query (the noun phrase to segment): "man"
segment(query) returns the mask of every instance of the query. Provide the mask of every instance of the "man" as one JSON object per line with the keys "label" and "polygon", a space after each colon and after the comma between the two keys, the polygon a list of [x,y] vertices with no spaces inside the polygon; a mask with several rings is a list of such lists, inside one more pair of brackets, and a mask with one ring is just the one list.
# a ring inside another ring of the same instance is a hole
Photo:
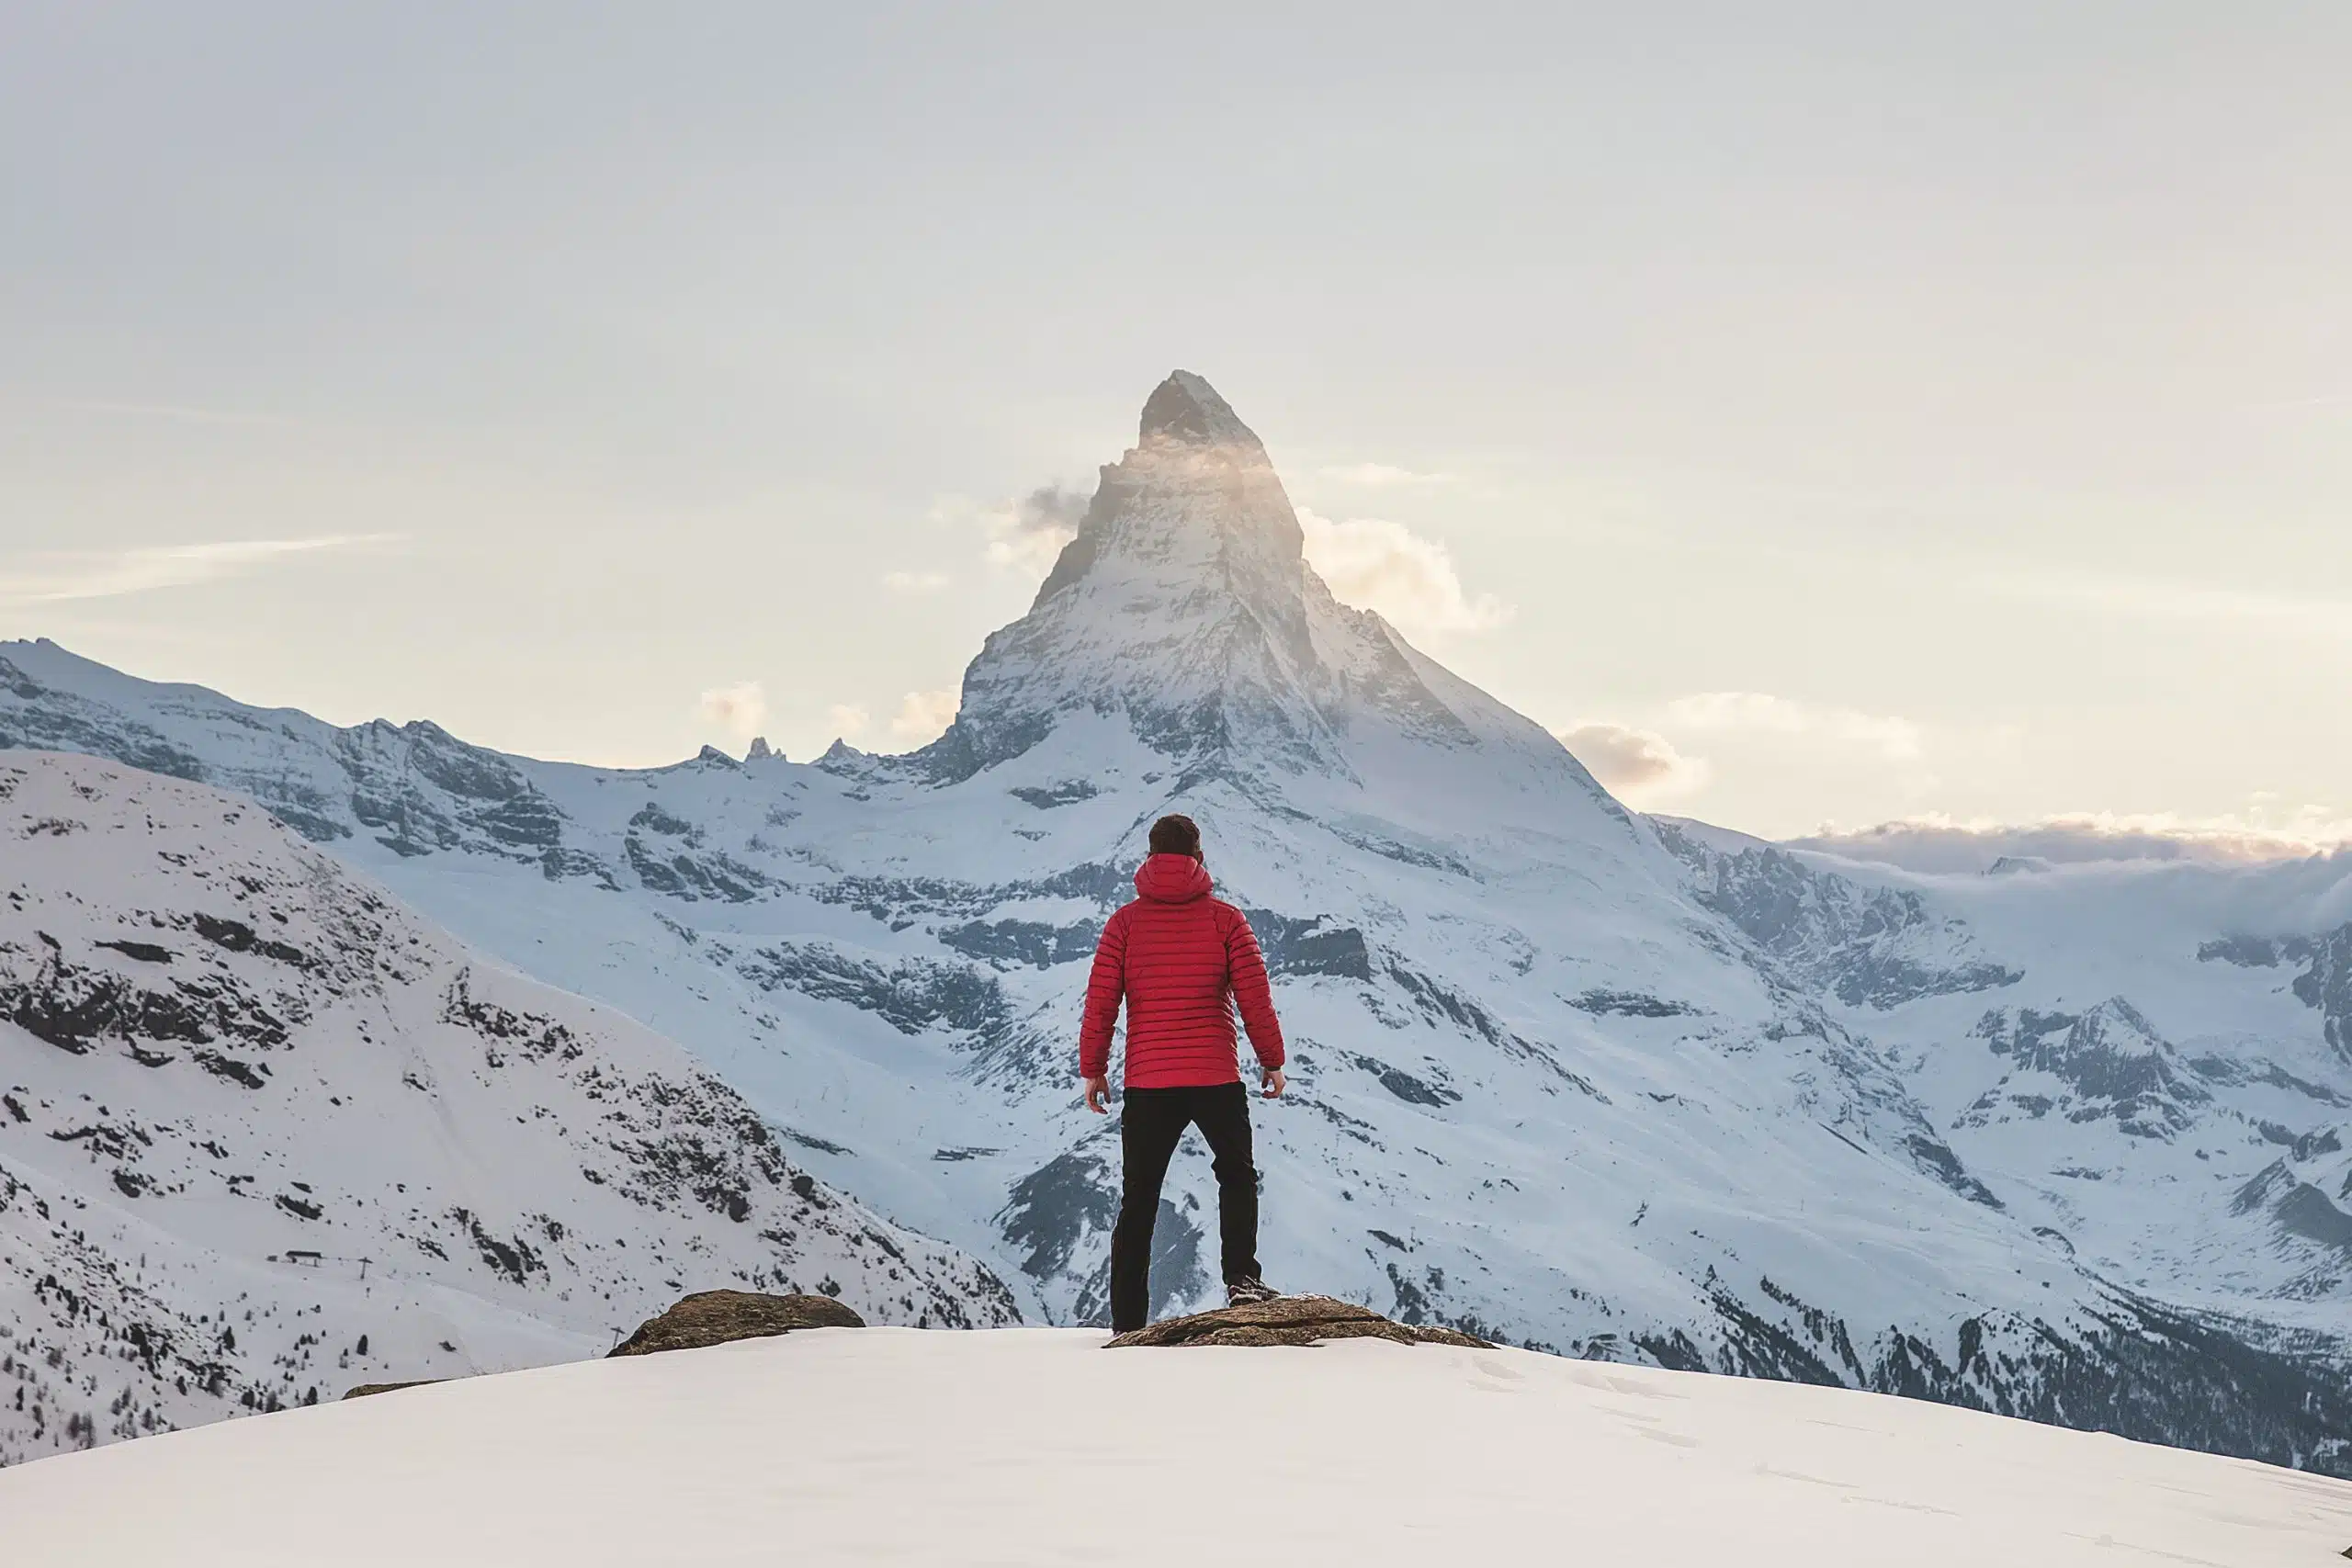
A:
{"label": "man", "polygon": [[1166,1169],[1187,1125],[1198,1125],[1212,1151],[1219,1194],[1222,1271],[1230,1304],[1275,1298],[1261,1278],[1256,1254],[1257,1193],[1247,1094],[1237,1067],[1236,1007],[1260,1064],[1264,1095],[1271,1100],[1283,1093],[1285,1051],[1259,943],[1240,909],[1212,897],[1198,827],[1187,817],[1170,814],[1151,828],[1148,857],[1134,877],[1138,897],[1114,913],[1102,933],[1089,982],[1080,1038],[1080,1068],[1088,1110],[1107,1114],[1109,1060],[1114,1024],[1124,998],[1127,1016],[1122,1134],[1125,1189],[1112,1245],[1111,1299],[1114,1333],[1140,1329],[1147,1322],[1151,1238]]}

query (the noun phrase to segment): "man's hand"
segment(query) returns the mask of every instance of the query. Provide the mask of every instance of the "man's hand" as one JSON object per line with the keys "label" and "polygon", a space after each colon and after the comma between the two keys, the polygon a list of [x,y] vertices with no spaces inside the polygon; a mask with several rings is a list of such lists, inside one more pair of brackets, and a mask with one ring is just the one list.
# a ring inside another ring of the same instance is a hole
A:
{"label": "man's hand", "polygon": [[1086,1108],[1097,1114],[1108,1114],[1107,1103],[1109,1089],[1107,1076],[1094,1076],[1082,1078]]}
{"label": "man's hand", "polygon": [[1263,1097],[1270,1100],[1279,1098],[1283,1095],[1286,1087],[1285,1075],[1281,1068],[1263,1069],[1261,1081]]}

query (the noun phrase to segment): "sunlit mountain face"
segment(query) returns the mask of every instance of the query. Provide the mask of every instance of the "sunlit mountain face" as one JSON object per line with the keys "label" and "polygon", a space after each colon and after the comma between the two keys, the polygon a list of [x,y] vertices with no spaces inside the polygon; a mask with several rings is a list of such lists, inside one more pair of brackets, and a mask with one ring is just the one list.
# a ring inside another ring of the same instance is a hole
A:
{"label": "sunlit mountain face", "polygon": [[[2324,862],[2256,870],[2108,864],[1991,878],[1906,876],[1629,812],[1542,728],[1446,671],[1374,615],[1340,604],[1302,558],[1300,527],[1266,449],[1204,380],[1180,371],[1160,385],[1026,616],[993,634],[965,673],[960,713],[938,742],[901,757],[836,747],[813,763],[717,753],[650,772],[545,763],[474,748],[427,724],[346,728],[107,671],[44,643],[0,645],[0,745],[84,751],[243,795],[483,953],[677,1041],[752,1107],[811,1177],[1001,1278],[1026,1318],[1101,1322],[1118,1167],[1115,1125],[1077,1109],[1074,1047],[1085,960],[1164,811],[1199,819],[1221,893],[1250,912],[1295,1052],[1289,1097],[1256,1107],[1269,1278],[1565,1354],[1853,1384],[2340,1472],[2352,1470],[2352,1394],[2337,1331],[2352,1264],[2347,870]],[[1204,1150],[1188,1147],[1172,1176],[1156,1244],[1155,1309],[1208,1299],[1214,1199]]]}

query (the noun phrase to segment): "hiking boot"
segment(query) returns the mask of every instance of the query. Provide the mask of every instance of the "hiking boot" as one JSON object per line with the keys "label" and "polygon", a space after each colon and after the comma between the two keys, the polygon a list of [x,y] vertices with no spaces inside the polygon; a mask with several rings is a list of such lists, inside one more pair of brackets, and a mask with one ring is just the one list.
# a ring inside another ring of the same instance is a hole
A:
{"label": "hiking boot", "polygon": [[1261,1279],[1253,1276],[1227,1282],[1228,1307],[1279,1299],[1281,1292],[1267,1285]]}

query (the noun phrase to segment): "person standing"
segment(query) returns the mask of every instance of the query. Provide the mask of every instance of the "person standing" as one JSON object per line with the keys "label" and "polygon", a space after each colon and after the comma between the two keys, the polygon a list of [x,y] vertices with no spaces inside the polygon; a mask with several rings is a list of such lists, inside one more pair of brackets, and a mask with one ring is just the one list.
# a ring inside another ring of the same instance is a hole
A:
{"label": "person standing", "polygon": [[1114,1027],[1124,1000],[1127,1021],[1122,1111],[1123,1195],[1112,1242],[1111,1302],[1114,1333],[1140,1329],[1147,1322],[1152,1234],[1167,1168],[1188,1124],[1198,1127],[1211,1148],[1219,1194],[1221,1264],[1229,1305],[1274,1298],[1257,1260],[1258,1198],[1247,1091],[1238,1068],[1237,1013],[1259,1062],[1265,1098],[1278,1098],[1284,1090],[1285,1049],[1260,945],[1241,909],[1213,897],[1197,825],[1186,816],[1170,814],[1152,825],[1148,856],[1134,878],[1138,897],[1112,914],[1100,938],[1090,978],[1080,1033],[1080,1065],[1087,1109],[1107,1115],[1109,1063]]}

